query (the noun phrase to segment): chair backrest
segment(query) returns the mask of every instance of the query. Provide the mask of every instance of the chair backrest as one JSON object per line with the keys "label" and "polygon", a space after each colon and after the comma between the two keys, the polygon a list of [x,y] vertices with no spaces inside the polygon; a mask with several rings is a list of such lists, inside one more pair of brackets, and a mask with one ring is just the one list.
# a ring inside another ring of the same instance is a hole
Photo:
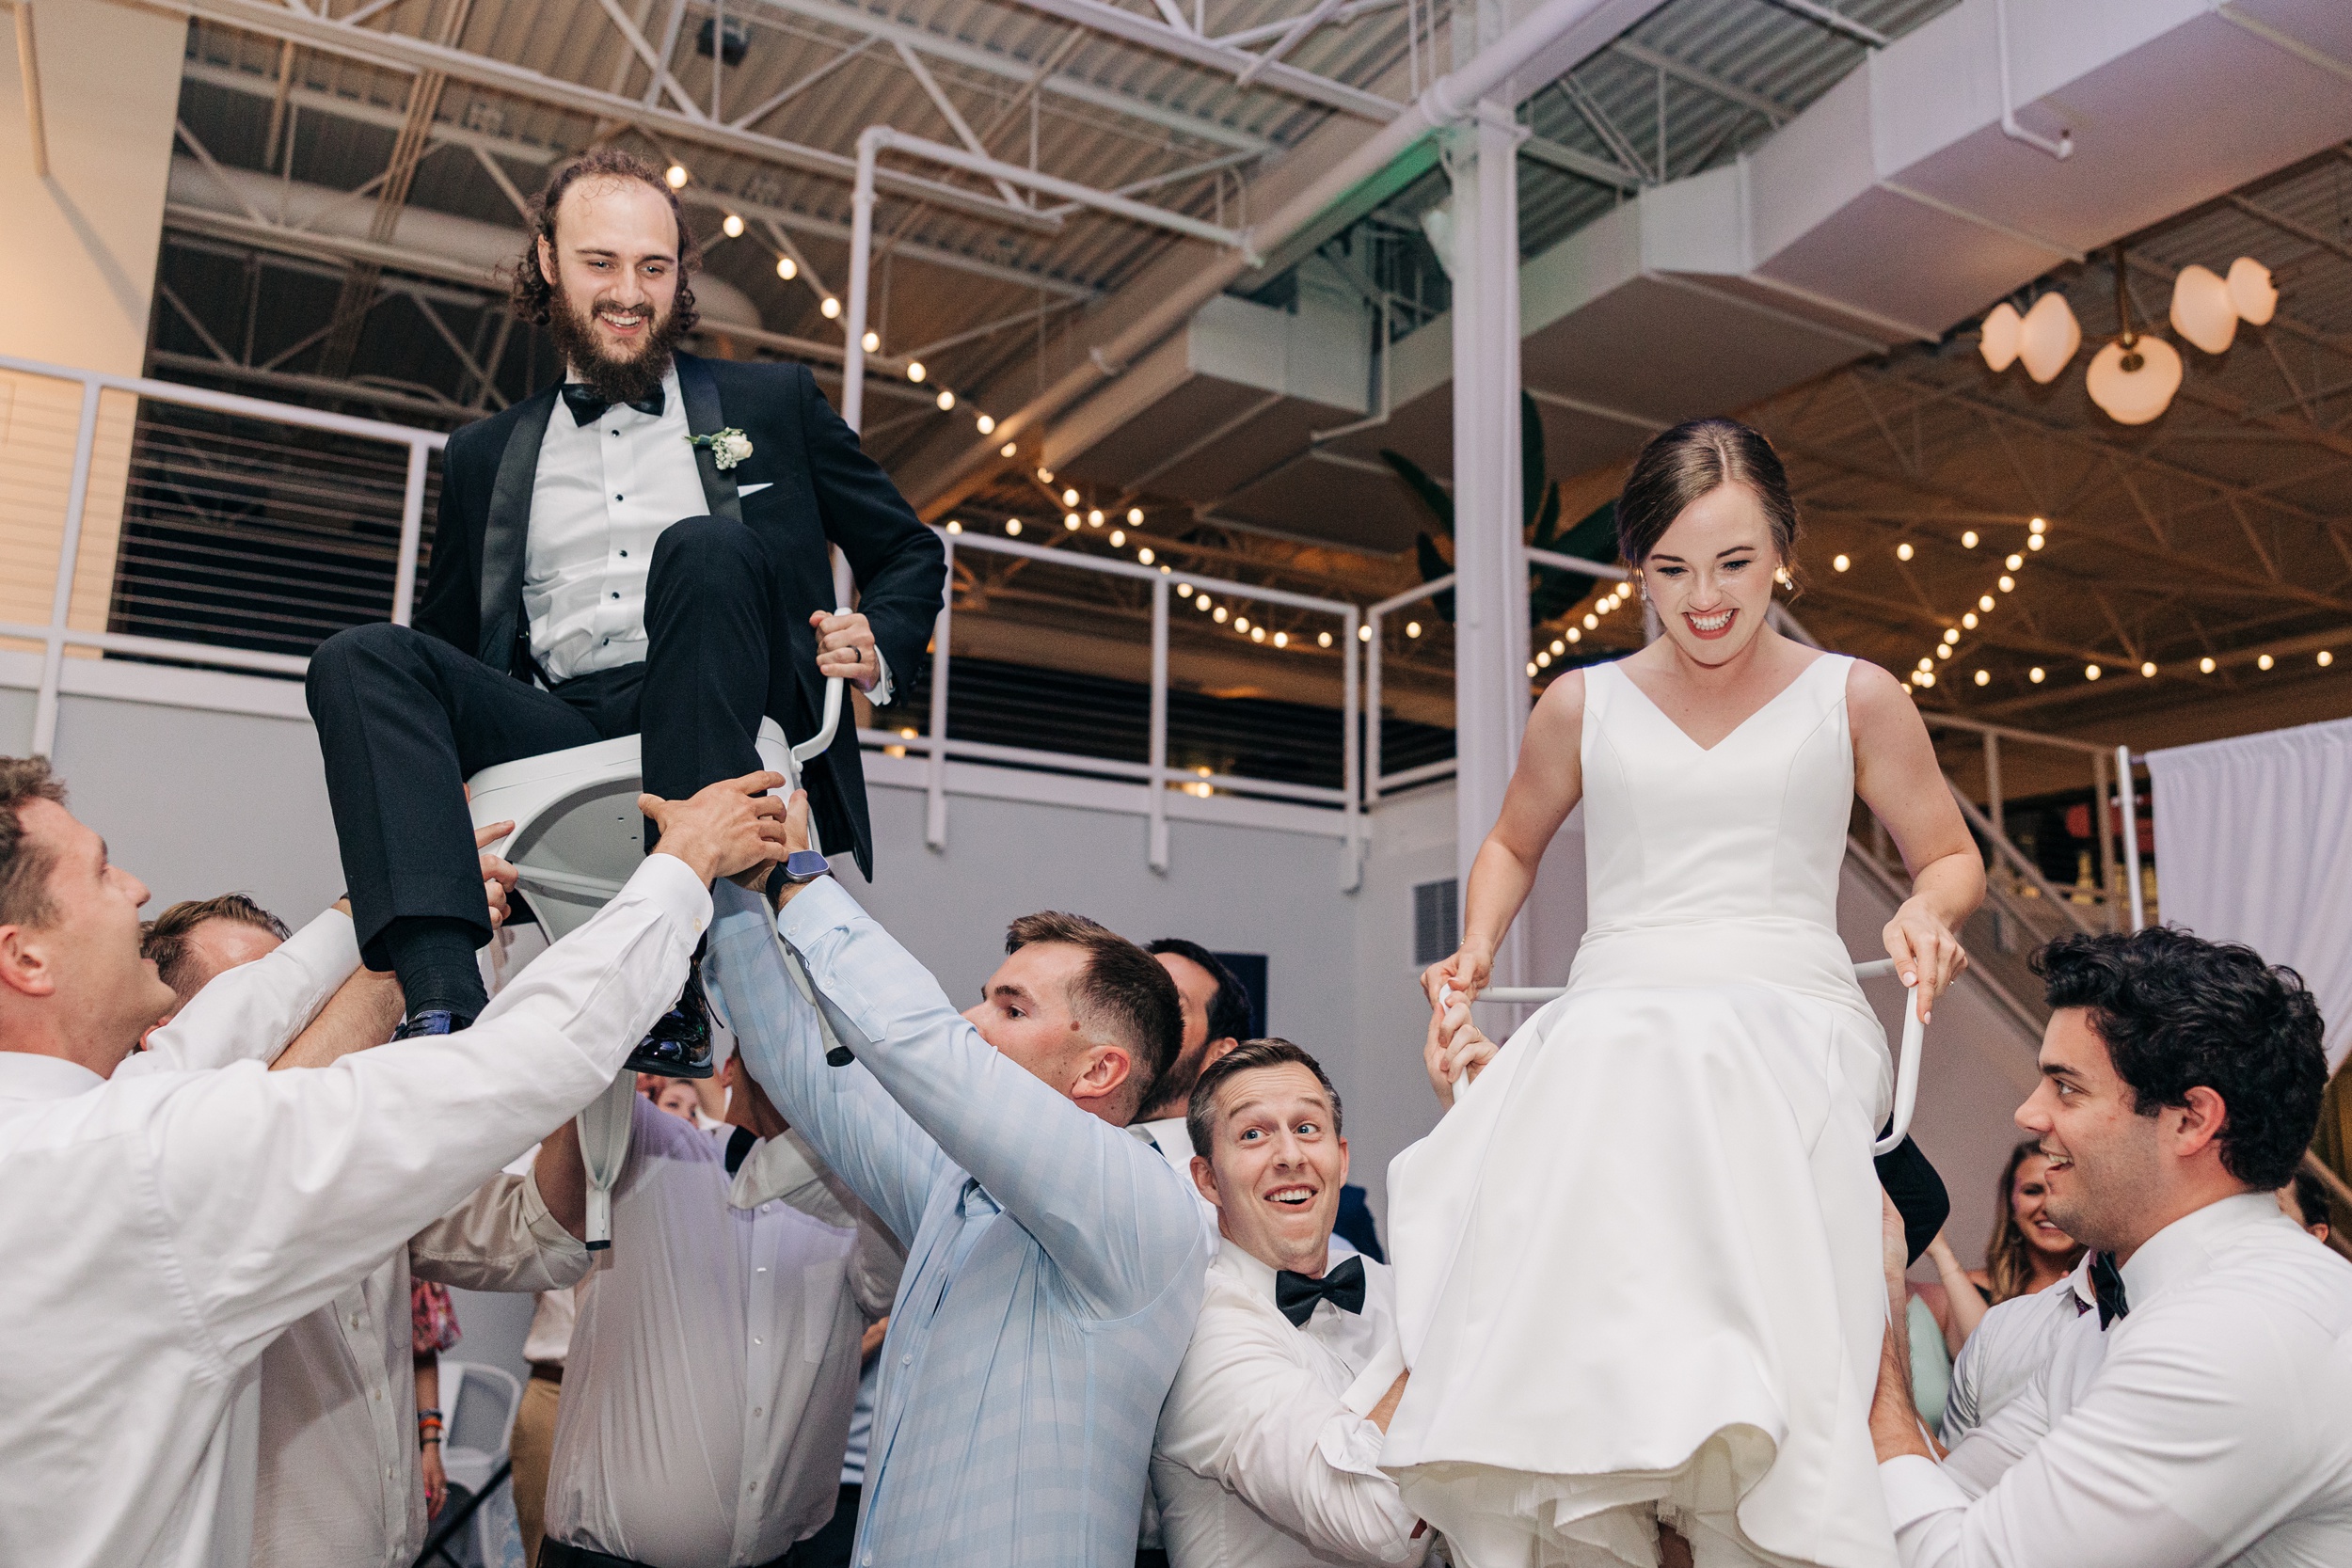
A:
{"label": "chair backrest", "polygon": [[440,1368],[442,1405],[449,1413],[443,1446],[443,1466],[451,1478],[478,1492],[506,1457],[522,1391],[521,1382],[512,1373],[495,1366],[442,1360]]}

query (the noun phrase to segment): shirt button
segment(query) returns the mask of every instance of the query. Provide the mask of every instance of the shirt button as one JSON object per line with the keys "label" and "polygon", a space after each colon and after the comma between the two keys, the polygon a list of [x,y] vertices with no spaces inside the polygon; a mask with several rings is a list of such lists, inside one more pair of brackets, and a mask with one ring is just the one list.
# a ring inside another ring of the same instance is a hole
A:
{"label": "shirt button", "polygon": [[872,1551],[866,1552],[861,1560],[862,1568],[872,1568],[874,1560]]}
{"label": "shirt button", "polygon": [[619,557],[623,559],[627,558],[628,553],[626,548],[618,550]]}
{"label": "shirt button", "polygon": [[624,496],[616,493],[614,498],[616,502],[626,499]]}
{"label": "shirt button", "polygon": [[755,1271],[756,1275],[763,1275],[769,1271],[765,1266],[758,1266]]}
{"label": "shirt button", "polygon": [[760,1407],[755,1407],[753,1414],[755,1418],[758,1418],[764,1415],[764,1409]]}
{"label": "shirt button", "polygon": [[764,1340],[758,1337],[754,1337],[752,1343],[755,1346],[763,1344]]}
{"label": "shirt button", "polygon": [[610,596],[612,600],[616,600],[622,595],[616,591],[611,594]]}
{"label": "shirt button", "polygon": [[901,1366],[911,1365],[912,1359],[912,1353],[902,1354]]}

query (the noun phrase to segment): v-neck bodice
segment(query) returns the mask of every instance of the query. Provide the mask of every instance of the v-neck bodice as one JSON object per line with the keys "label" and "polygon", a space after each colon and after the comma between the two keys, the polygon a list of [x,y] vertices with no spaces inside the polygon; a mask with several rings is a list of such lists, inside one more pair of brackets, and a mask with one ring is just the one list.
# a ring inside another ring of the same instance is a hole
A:
{"label": "v-neck bodice", "polygon": [[1613,663],[1587,668],[1581,741],[1588,889],[1588,929],[1573,984],[1701,984],[1755,978],[1862,1005],[1836,924],[1836,897],[1852,799],[1854,769],[1845,695],[1851,660],[1824,655],[1710,749],[1700,747]]}

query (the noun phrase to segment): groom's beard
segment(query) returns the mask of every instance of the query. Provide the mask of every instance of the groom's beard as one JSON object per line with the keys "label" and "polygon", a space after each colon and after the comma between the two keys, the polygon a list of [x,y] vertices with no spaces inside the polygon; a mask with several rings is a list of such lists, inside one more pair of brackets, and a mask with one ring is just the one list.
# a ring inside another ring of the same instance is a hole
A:
{"label": "groom's beard", "polygon": [[652,311],[651,302],[628,310],[609,304],[580,306],[557,282],[553,286],[548,326],[557,349],[583,383],[602,400],[617,404],[640,402],[653,394],[671,366],[675,345],[681,335],[675,301],[654,317],[642,347],[625,358],[609,353],[594,332],[593,318],[596,314],[633,314]]}

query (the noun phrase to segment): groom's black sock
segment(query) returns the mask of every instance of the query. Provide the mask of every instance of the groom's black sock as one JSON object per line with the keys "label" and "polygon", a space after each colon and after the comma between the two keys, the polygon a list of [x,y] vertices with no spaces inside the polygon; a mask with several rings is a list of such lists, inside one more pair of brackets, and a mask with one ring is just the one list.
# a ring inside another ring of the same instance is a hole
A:
{"label": "groom's black sock", "polygon": [[440,1008],[469,1022],[483,1011],[487,1000],[476,958],[481,938],[477,926],[454,918],[420,916],[396,919],[386,927],[382,940],[404,991],[405,1015],[411,1017]]}

